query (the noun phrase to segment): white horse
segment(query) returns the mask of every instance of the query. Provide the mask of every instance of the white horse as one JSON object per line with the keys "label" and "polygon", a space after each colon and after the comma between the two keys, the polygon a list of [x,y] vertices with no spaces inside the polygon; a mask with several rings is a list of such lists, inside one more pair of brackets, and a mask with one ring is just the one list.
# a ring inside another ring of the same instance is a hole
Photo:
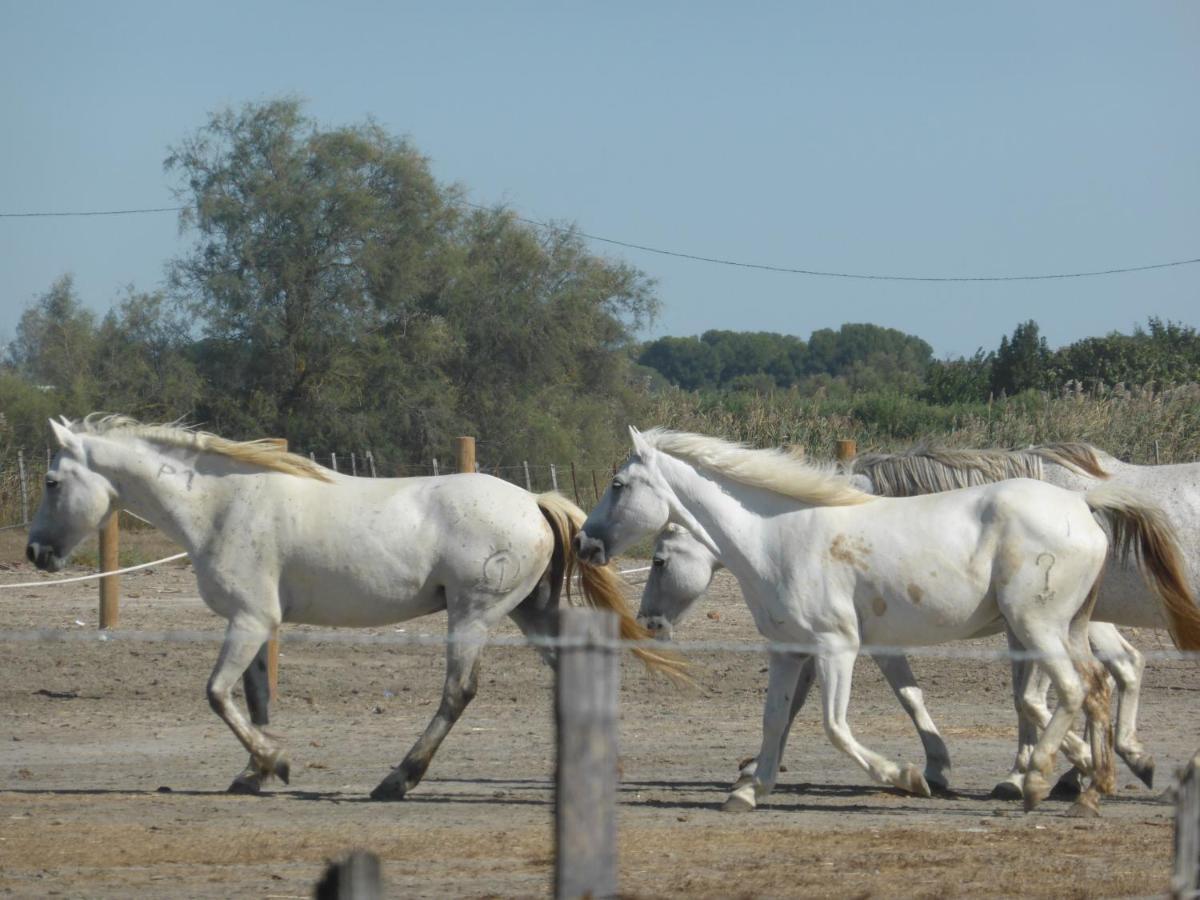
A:
{"label": "white horse", "polygon": [[[361,479],[339,475],[266,442],[237,443],[179,427],[142,425],[123,417],[89,417],[81,422],[50,423],[60,449],[48,471],[43,499],[31,526],[27,555],[41,569],[58,570],[78,543],[118,509],[126,509],[151,522],[190,554],[203,602],[229,622],[207,689],[208,701],[248,751],[259,780],[275,775],[287,782],[291,767],[282,747],[247,720],[231,699],[231,689],[280,623],[373,627],[445,610],[448,618],[447,669],[441,704],[415,746],[370,795],[376,800],[402,799],[421,779],[438,747],[476,692],[479,655],[490,631],[507,615],[529,636],[552,636],[562,586],[575,564],[570,543],[585,515],[557,493],[537,495],[487,475],[465,474],[435,478]],[[644,636],[625,603],[618,577],[608,570],[582,566],[586,602],[618,613],[624,638]],[[637,651],[648,667],[674,675],[680,664],[672,658],[643,650]]]}
{"label": "white horse", "polygon": [[[778,451],[752,450],[714,438],[659,430],[641,434],[631,429],[635,449],[575,538],[578,556],[598,565],[673,522],[693,533],[736,577],[760,632],[771,641],[814,647],[827,736],[879,782],[928,796],[929,786],[913,766],[902,767],[856,742],[846,722],[853,663],[861,643],[922,645],[972,637],[1004,624],[1014,642],[1039,654],[1060,700],[1033,751],[1023,787],[1025,807],[1032,810],[1047,794],[1050,763],[1090,690],[1106,694],[1104,676],[1087,646],[1086,627],[1109,542],[1092,513],[1106,515],[1122,539],[1137,544],[1162,591],[1162,601],[1180,646],[1200,648],[1200,615],[1182,579],[1177,550],[1157,511],[1132,492],[1105,486],[1082,495],[1030,480],[1013,480],[954,492],[902,499],[876,497],[852,488],[846,480]],[[802,656],[782,651],[770,653],[768,690],[756,774],[736,783],[725,808],[750,809],[773,788]],[[1075,762],[1091,768],[1090,802],[1112,787],[1115,771],[1102,736],[1107,730],[1107,703],[1088,702],[1093,757]]]}
{"label": "white horse", "polygon": [[[1121,461],[1088,443],[1065,442],[1018,450],[961,450],[920,447],[896,454],[874,453],[855,457],[847,467],[857,483],[870,492],[890,496],[911,496],[1019,477],[1035,478],[1070,490],[1085,491],[1105,481],[1135,489],[1160,508],[1179,539],[1187,581],[1193,595],[1200,595],[1200,463],[1138,467]],[[1141,653],[1120,634],[1115,625],[1145,628],[1167,628],[1153,585],[1142,576],[1134,559],[1124,556],[1114,561],[1105,574],[1089,628],[1091,646],[1109,670],[1117,685],[1116,751],[1147,786],[1153,786],[1154,762],[1138,738],[1136,726],[1144,663]],[[1032,723],[1022,718],[1019,728],[1017,760],[1008,778],[995,787],[996,796],[1019,797],[1021,773],[1037,736]],[[1050,682],[1035,665],[1025,701],[1044,706]],[[1078,772],[1069,772],[1061,783],[1068,791],[1077,784]],[[1017,672],[1018,682],[1026,673]]]}
{"label": "white horse", "polygon": [[[674,628],[690,614],[699,598],[707,591],[716,572],[723,568],[718,559],[698,540],[680,526],[670,525],[657,537],[653,551],[651,572],[643,589],[637,620],[659,640],[671,641],[674,636]],[[923,694],[906,657],[894,653],[871,656],[916,728],[927,759],[923,775],[932,791],[948,791],[950,786],[951,761],[947,747],[924,703]],[[793,693],[788,722],[780,742],[785,745],[792,722],[806,701],[816,676],[815,657],[805,654]],[[754,775],[757,762],[752,758],[739,762],[740,775]]]}

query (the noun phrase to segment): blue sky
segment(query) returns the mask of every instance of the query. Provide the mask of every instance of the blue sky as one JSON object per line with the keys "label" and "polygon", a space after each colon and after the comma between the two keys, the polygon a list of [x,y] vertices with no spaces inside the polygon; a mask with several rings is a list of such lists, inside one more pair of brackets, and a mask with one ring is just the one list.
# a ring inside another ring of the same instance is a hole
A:
{"label": "blue sky", "polygon": [[[694,254],[788,267],[877,274],[1000,275],[1083,271],[1200,258],[1200,4],[1188,2],[934,3],[543,3],[77,2],[0,1],[0,213],[171,206],[173,179],[161,169],[168,147],[201,126],[211,110],[291,93],[307,98],[309,112],[326,126],[375,120],[427,153],[439,179],[463,185],[475,203],[505,202],[528,218],[572,221],[587,233]],[[626,260],[656,278],[664,312],[649,334],[697,334],[710,328],[808,333],[847,322],[872,322],[920,335],[942,356],[993,348],[1020,321],[1036,319],[1052,346],[1142,323],[1151,315],[1200,326],[1200,264],[1110,277],[1038,282],[928,284],[817,278],[711,265],[596,244],[596,252]],[[105,218],[0,219],[0,341],[12,338],[20,312],[60,274],[72,271],[84,302],[103,312],[129,283],[146,290],[161,283],[164,263],[190,246],[172,214]]]}

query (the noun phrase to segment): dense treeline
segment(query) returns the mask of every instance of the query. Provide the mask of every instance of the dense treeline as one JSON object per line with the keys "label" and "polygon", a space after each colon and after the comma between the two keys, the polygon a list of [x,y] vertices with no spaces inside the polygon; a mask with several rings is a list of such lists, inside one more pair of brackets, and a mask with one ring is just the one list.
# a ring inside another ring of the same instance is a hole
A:
{"label": "dense treeline", "polygon": [[813,332],[807,343],[796,336],[757,332],[709,331],[697,338],[664,337],[645,345],[638,360],[684,390],[704,389],[769,391],[774,388],[799,388],[803,393],[830,392],[841,395],[882,390],[918,397],[934,404],[979,402],[1032,390],[1055,390],[1072,383],[1094,393],[1121,384],[1161,388],[1200,381],[1200,336],[1193,328],[1151,317],[1145,330],[1081,340],[1052,352],[1033,321],[1018,324],[1011,337],[1003,336],[996,351],[979,351],[970,358],[934,360],[930,346],[920,338],[870,324],[846,324],[837,331],[826,329]]}
{"label": "dense treeline", "polygon": [[438,184],[417,149],[372,124],[323,130],[291,99],[221,112],[170,150],[166,163],[186,207],[182,224],[195,239],[189,251],[171,262],[164,291],[130,291],[102,318],[89,311],[66,274],[26,309],[0,368],[0,454],[44,444],[46,417],[118,410],[148,421],[187,420],[231,437],[283,436],[297,449],[317,451],[367,449],[395,465],[447,455],[455,434],[477,434],[481,460],[508,466],[523,459],[605,465],[625,453],[625,423],[675,425],[765,444],[827,445],[833,431],[857,436],[863,449],[927,440],[1005,445],[1061,438],[1092,439],[1127,457],[1146,461],[1155,438],[1164,459],[1194,458],[1198,430],[1195,396],[1168,388],[1200,381],[1200,338],[1194,328],[1150,318],[1144,330],[1086,339],[1052,352],[1033,321],[1021,324],[993,350],[938,361],[924,339],[872,324],[849,324],[798,336],[722,331],[637,343],[636,336],[658,311],[651,280],[634,268],[592,255],[573,229],[533,229],[505,211],[464,205],[459,187]]}

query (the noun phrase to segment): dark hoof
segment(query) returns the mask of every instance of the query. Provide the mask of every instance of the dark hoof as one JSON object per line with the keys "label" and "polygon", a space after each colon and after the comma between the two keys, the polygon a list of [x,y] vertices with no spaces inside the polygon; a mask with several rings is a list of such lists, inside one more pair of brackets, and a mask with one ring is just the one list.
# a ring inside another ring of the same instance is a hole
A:
{"label": "dark hoof", "polygon": [[1138,760],[1136,764],[1130,764],[1129,767],[1138,778],[1144,783],[1147,788],[1153,788],[1155,765],[1153,757],[1149,756],[1145,756]]}
{"label": "dark hoof", "polygon": [[1009,801],[1019,801],[1023,799],[1023,794],[1020,787],[1010,782],[1005,781],[997,784],[989,794],[989,798],[994,800]]}
{"label": "dark hoof", "polygon": [[392,802],[404,800],[409,789],[406,776],[398,773],[394,773],[383,780],[370,794],[370,800],[385,802]]}
{"label": "dark hoof", "polygon": [[259,795],[261,792],[261,779],[256,775],[250,776],[244,774],[238,776],[231,784],[227,790],[227,793],[237,795]]}
{"label": "dark hoof", "polygon": [[929,788],[934,795],[943,795],[953,793],[950,787],[948,780],[941,774],[932,774],[926,770],[925,775],[925,780]]}
{"label": "dark hoof", "polygon": [[1051,799],[1061,801],[1075,801],[1080,797],[1081,787],[1074,770],[1061,777],[1052,789],[1049,795]]}
{"label": "dark hoof", "polygon": [[280,756],[275,762],[273,768],[273,774],[281,780],[285,784],[290,784],[290,762],[285,756]]}

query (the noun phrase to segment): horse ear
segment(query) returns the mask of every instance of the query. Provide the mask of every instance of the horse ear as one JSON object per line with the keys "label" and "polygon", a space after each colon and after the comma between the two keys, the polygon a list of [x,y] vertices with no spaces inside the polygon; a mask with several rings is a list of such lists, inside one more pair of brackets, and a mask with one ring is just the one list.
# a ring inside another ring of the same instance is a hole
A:
{"label": "horse ear", "polygon": [[634,449],[635,454],[642,458],[651,449],[649,445],[644,439],[639,431],[634,426],[628,426],[631,439]]}
{"label": "horse ear", "polygon": [[50,418],[49,423],[55,438],[59,446],[63,448],[74,449],[79,447],[81,443],[78,437],[69,427]]}

